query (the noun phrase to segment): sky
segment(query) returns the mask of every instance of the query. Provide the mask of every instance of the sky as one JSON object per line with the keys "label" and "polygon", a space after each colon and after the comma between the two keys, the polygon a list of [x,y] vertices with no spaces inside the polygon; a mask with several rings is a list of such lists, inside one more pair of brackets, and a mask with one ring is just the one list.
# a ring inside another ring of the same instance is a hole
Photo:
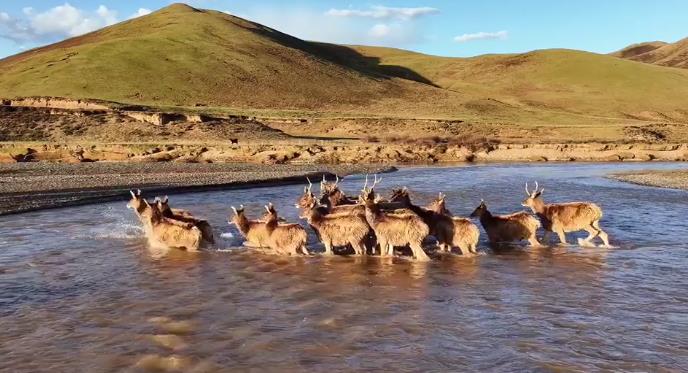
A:
{"label": "sky", "polygon": [[[188,4],[197,8],[214,9],[252,20],[303,39],[346,44],[376,45],[402,48],[435,55],[464,57],[490,53],[515,53],[548,48],[566,48],[608,53],[637,42],[660,40],[670,42],[688,37],[688,0],[682,0],[500,0],[457,0],[453,1],[411,0],[380,1],[248,0],[190,0]],[[78,35],[131,18],[147,14],[173,2],[165,0],[136,0],[132,1],[100,0],[0,0],[0,58],[28,49]]]}

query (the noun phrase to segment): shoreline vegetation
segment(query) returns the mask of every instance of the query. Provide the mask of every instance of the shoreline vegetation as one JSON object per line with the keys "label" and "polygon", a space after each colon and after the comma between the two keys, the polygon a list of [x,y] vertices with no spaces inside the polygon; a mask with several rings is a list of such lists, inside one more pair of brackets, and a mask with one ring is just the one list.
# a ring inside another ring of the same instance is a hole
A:
{"label": "shoreline vegetation", "polygon": [[625,182],[646,186],[650,186],[673,189],[688,190],[688,170],[674,170],[668,171],[649,170],[645,171],[635,171],[631,172],[614,174],[609,176],[609,178]]}
{"label": "shoreline vegetation", "polygon": [[0,215],[118,200],[127,200],[130,189],[142,189],[148,194],[159,194],[268,186],[294,184],[304,184],[307,176],[315,182],[324,175],[332,179],[335,174],[341,176],[362,173],[381,173],[395,171],[394,167],[374,165],[268,165],[237,163],[215,164],[153,163],[117,163],[109,162],[74,164],[37,162],[33,163],[0,164]]}

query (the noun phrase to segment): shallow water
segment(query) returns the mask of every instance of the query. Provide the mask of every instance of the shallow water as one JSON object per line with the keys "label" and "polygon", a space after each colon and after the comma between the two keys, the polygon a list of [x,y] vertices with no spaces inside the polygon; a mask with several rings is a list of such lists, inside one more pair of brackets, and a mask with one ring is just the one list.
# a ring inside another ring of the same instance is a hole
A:
{"label": "shallow water", "polygon": [[[230,205],[245,204],[250,215],[260,214],[263,202],[272,201],[290,221],[297,217],[293,203],[303,186],[294,186],[173,195],[171,203],[208,216],[221,242],[216,249],[196,255],[182,252],[156,253],[148,250],[132,212],[121,202],[42,211],[0,218],[0,371],[36,372],[183,371],[336,371],[367,370],[394,371],[683,371],[688,370],[688,248],[685,240],[687,192],[637,186],[603,178],[610,171],[686,166],[665,164],[568,164],[564,165],[494,165],[451,168],[415,168],[384,175],[379,191],[402,185],[410,186],[415,200],[424,204],[440,191],[447,193],[448,207],[456,214],[468,215],[483,197],[494,212],[506,213],[520,210],[524,181],[537,179],[546,189],[546,201],[593,200],[606,210],[602,223],[617,249],[558,247],[491,252],[481,240],[481,255],[474,258],[448,257],[425,264],[369,258],[280,258],[255,254],[241,248],[236,230],[225,223]],[[350,177],[341,183],[351,193],[361,188],[361,177]]]}

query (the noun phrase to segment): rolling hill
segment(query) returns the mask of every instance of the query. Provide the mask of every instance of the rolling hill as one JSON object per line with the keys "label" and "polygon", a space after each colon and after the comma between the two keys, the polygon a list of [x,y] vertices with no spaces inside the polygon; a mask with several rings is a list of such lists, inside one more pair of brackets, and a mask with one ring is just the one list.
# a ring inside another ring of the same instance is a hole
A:
{"label": "rolling hill", "polygon": [[635,44],[613,53],[611,55],[636,61],[663,66],[682,68],[688,68],[688,37],[674,43],[656,42],[651,42]]}
{"label": "rolling hill", "polygon": [[[258,110],[285,115],[296,112],[322,116],[381,116],[411,118],[449,118],[474,123],[544,125],[594,125],[625,124],[632,121],[688,122],[688,71],[636,62],[610,56],[572,50],[540,50],[522,54],[488,55],[469,58],[440,57],[389,48],[338,45],[305,41],[255,23],[217,11],[201,10],[175,3],[149,15],[108,27],[86,35],[32,50],[0,60],[0,97],[31,96],[55,96],[73,98],[90,98],[154,106],[209,107],[227,110]],[[646,53],[663,51],[667,44]]]}

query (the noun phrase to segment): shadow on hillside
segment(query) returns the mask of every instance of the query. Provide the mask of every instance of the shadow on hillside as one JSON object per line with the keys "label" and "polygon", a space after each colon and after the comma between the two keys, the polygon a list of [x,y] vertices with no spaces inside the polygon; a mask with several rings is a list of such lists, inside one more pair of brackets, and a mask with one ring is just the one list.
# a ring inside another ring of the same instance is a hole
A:
{"label": "shadow on hillside", "polygon": [[254,22],[243,20],[249,23],[254,27],[247,27],[239,23],[235,23],[237,26],[259,34],[287,47],[294,48],[328,61],[354,70],[369,77],[381,79],[400,78],[417,82],[440,88],[431,81],[413,70],[406,67],[393,65],[380,65],[380,58],[364,56],[352,48],[340,45],[325,43],[305,41]]}

